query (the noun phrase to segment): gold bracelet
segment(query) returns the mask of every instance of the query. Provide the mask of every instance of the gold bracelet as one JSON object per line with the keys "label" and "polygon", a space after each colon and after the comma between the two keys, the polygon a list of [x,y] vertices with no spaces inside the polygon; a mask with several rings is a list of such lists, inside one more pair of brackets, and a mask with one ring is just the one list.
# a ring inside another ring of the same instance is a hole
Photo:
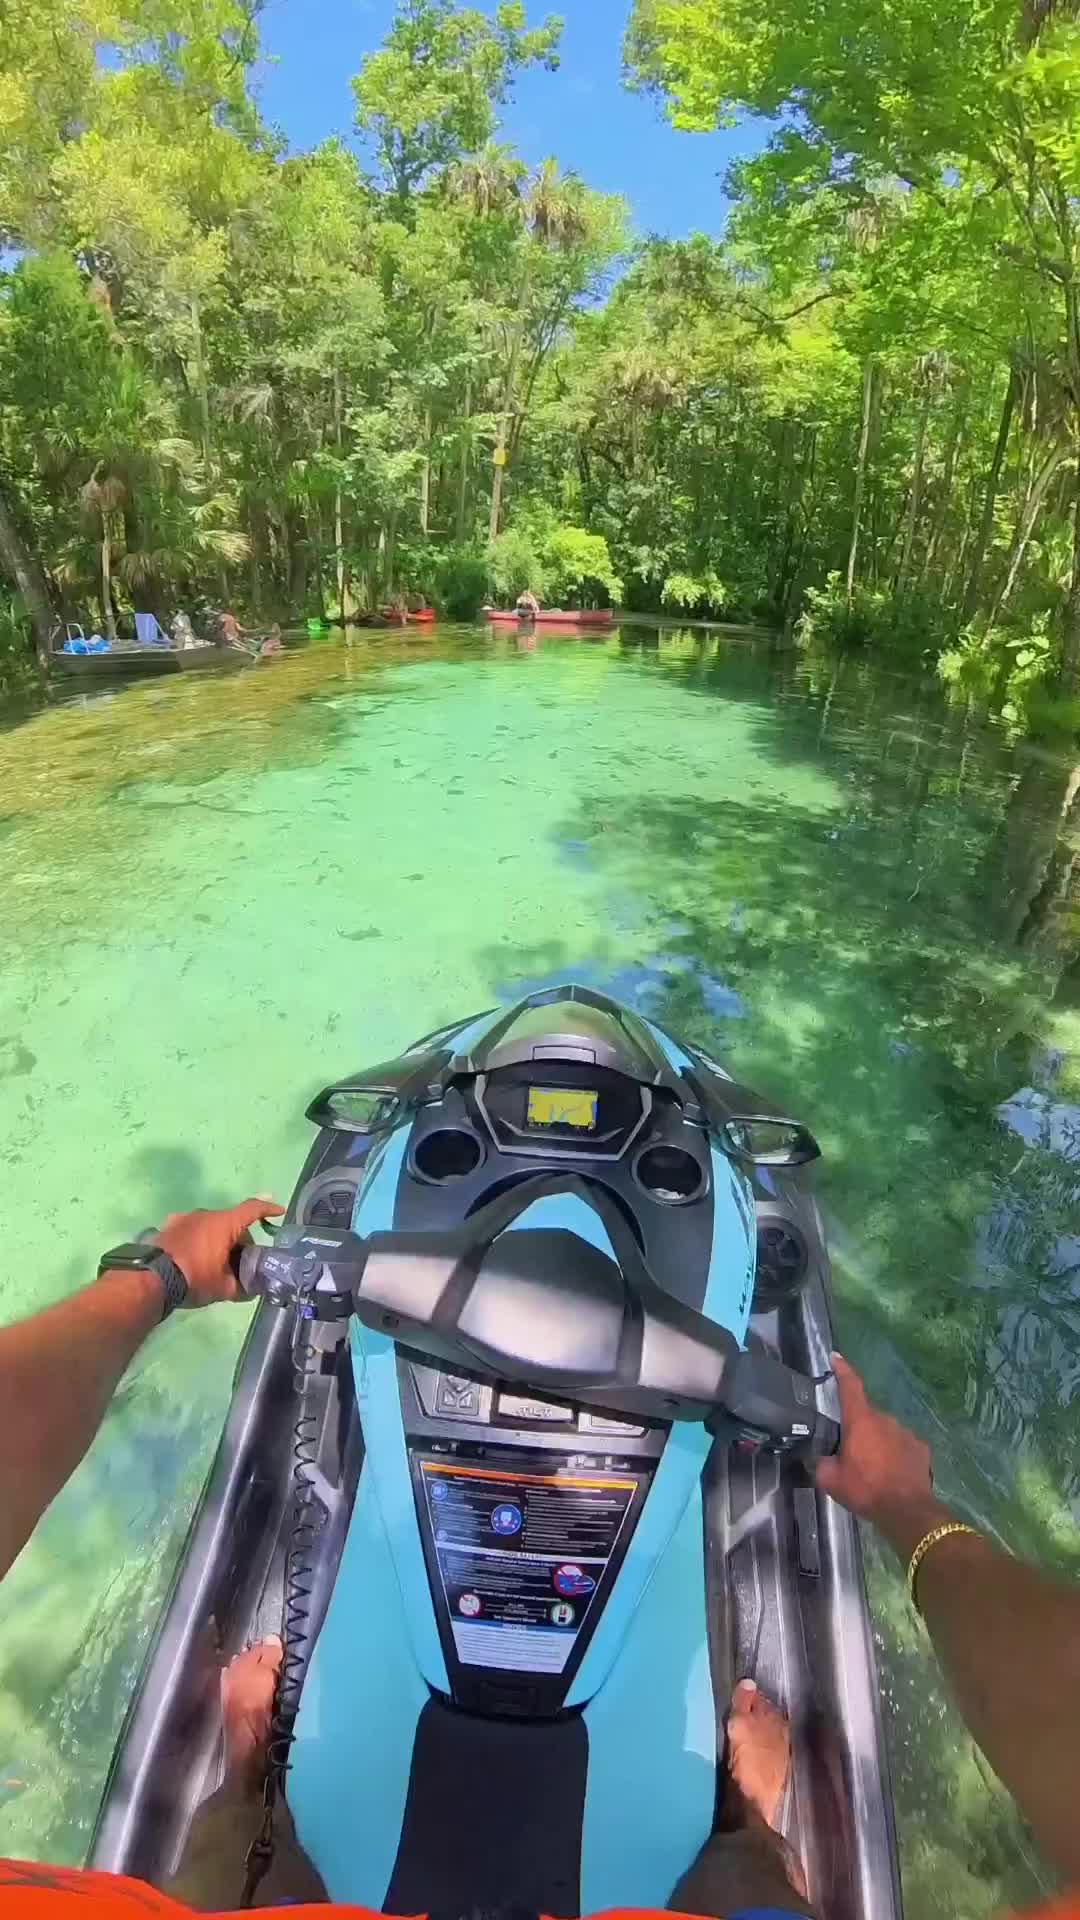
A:
{"label": "gold bracelet", "polygon": [[935,1545],[949,1536],[958,1535],[969,1535],[980,1540],[982,1536],[977,1530],[963,1523],[952,1522],[940,1525],[928,1532],[917,1544],[911,1556],[907,1573],[907,1585],[910,1599],[918,1612],[923,1613],[916,1594],[916,1582],[919,1571],[926,1556]]}

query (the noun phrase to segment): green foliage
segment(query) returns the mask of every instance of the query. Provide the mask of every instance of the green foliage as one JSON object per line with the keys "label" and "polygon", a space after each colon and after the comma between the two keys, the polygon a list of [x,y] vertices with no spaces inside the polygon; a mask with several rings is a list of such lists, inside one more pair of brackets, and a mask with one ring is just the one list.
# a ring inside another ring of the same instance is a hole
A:
{"label": "green foliage", "polygon": [[617,603],[622,597],[622,582],[615,572],[606,541],[603,536],[575,526],[558,526],[547,537],[544,554],[548,578],[548,590],[565,605],[594,605],[600,596],[606,596],[609,602]]}
{"label": "green foliage", "polygon": [[602,598],[617,602],[622,596],[622,583],[614,570],[605,538],[579,527],[558,524],[548,510],[523,515],[490,545],[489,572],[491,586],[498,599],[505,604],[514,601],[525,590],[531,591],[543,602],[573,606],[595,605]]}
{"label": "green foliage", "polygon": [[[993,569],[997,507],[1017,412],[1034,443],[1026,474],[1020,460],[1012,550],[1002,593],[1008,597],[1057,466],[1069,456],[1071,480],[1057,491],[1057,510],[1068,514],[1080,441],[1080,303],[1072,266],[1080,239],[1080,27],[1072,9],[995,0],[974,9],[957,0],[930,9],[920,0],[839,0],[822,10],[783,0],[763,11],[750,0],[635,0],[627,53],[638,82],[665,93],[674,123],[695,129],[730,123],[740,111],[763,113],[782,122],[767,154],[736,169],[733,241],[769,264],[775,289],[798,297],[797,315],[816,294],[846,303],[836,325],[866,370],[847,564],[854,585],[867,506],[879,529],[883,491],[899,538],[898,585],[910,576],[918,515],[935,480],[925,456],[934,438],[930,421],[963,365],[968,401],[956,405],[965,425],[984,405],[988,349],[1007,388],[996,444],[982,426],[984,468],[971,493],[977,508],[961,551],[967,580],[947,579],[963,627],[986,603],[986,574]],[[916,429],[904,471],[885,445],[881,384],[895,376],[897,349],[914,358]],[[1049,595],[1060,620],[1059,671],[1067,690],[1080,682],[1080,544]],[[946,492],[956,483],[957,437],[943,459]],[[1029,399],[1053,389],[1053,407],[1032,412]]]}
{"label": "green foliage", "polygon": [[17,601],[6,595],[0,593],[0,694],[10,695],[29,689],[35,682],[33,654],[27,620]]}
{"label": "green foliage", "polygon": [[717,614],[723,610],[728,598],[727,591],[718,576],[711,570],[701,577],[679,572],[671,573],[664,582],[660,601],[665,608],[675,608],[683,612],[694,613],[704,610]]}
{"label": "green foliage", "polygon": [[842,648],[874,648],[911,663],[942,644],[943,631],[939,614],[931,602],[917,593],[899,594],[893,591],[858,586],[849,598],[840,574],[831,572],[822,588],[807,587],[804,609],[795,629],[800,643],[806,646],[825,644]]}
{"label": "green foliage", "polygon": [[459,7],[454,0],[402,0],[384,47],[366,58],[353,82],[358,128],[372,140],[387,183],[403,207],[432,174],[484,146],[495,130],[497,107],[505,102],[517,71],[536,62],[555,69],[562,23],[552,16],[541,28],[528,29],[523,0],[502,0],[491,18],[474,8]]}
{"label": "green foliage", "polygon": [[489,583],[488,555],[478,542],[462,542],[450,545],[438,555],[434,591],[436,606],[450,618],[465,620],[474,618],[484,603]]}
{"label": "green foliage", "polygon": [[550,602],[626,601],[633,609],[761,620],[820,644],[868,645],[907,661],[944,659],[949,683],[1022,719],[1080,677],[1080,544],[1072,540],[1080,435],[1080,300],[1068,262],[1080,256],[1076,120],[1080,27],[1058,10],[1033,6],[1016,36],[1008,0],[930,20],[924,0],[842,0],[824,16],[783,0],[765,16],[744,0],[637,0],[628,45],[637,80],[660,89],[680,124],[708,125],[749,108],[782,116],[768,148],[733,168],[724,240],[650,241],[631,254],[625,206],[547,161],[533,171],[495,136],[517,75],[558,60],[559,21],[533,23],[522,0],[482,8],[443,0],[399,0],[387,37],[354,78],[358,126],[379,159],[374,179],[340,142],[286,157],[259,119],[251,81],[259,36],[249,0],[24,0],[18,30],[0,20],[0,225],[22,256],[0,280],[0,557],[41,631],[53,604],[105,624],[137,601],[165,614],[200,595],[261,614],[375,607],[403,588],[472,607],[488,543],[499,597],[529,585]]}
{"label": "green foliage", "polygon": [[504,605],[513,603],[522,592],[530,591],[541,600],[547,599],[549,588],[549,573],[542,547],[542,539],[533,528],[522,525],[505,531],[491,544],[488,554],[488,575],[491,587],[497,601]]}
{"label": "green foliage", "polygon": [[944,650],[937,665],[940,677],[954,695],[975,699],[992,708],[1011,731],[1025,731],[1035,709],[1046,713],[1045,696],[1047,681],[1056,663],[1047,614],[1036,614],[1023,630],[999,627],[979,620],[965,628],[954,647]]}

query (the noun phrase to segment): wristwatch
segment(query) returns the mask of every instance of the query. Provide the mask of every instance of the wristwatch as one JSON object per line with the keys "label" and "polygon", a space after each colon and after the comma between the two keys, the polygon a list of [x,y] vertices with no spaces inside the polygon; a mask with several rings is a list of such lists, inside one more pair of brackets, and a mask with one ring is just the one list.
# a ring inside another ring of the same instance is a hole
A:
{"label": "wristwatch", "polygon": [[98,1277],[108,1271],[146,1271],[155,1273],[163,1283],[163,1302],[162,1321],[186,1300],[189,1289],[187,1278],[181,1269],[163,1248],[141,1242],[119,1244],[105,1253],[98,1263]]}

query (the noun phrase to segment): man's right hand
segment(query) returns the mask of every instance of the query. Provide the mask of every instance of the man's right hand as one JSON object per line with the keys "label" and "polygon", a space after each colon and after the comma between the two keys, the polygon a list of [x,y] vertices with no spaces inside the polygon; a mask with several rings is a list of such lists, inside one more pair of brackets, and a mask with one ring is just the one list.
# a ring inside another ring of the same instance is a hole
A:
{"label": "man's right hand", "polygon": [[921,1536],[935,1524],[942,1510],[934,1499],[930,1450],[916,1435],[870,1402],[859,1374],[838,1354],[831,1355],[841,1403],[842,1440],[839,1454],[819,1461],[816,1473],[817,1486],[859,1517],[878,1526],[902,1556],[910,1553]]}

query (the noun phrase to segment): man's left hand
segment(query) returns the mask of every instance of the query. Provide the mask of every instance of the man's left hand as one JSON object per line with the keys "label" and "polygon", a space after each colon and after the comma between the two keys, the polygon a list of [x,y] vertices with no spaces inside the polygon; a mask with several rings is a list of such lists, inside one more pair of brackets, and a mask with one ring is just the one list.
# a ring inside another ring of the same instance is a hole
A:
{"label": "man's left hand", "polygon": [[285,1208],[268,1198],[251,1198],[229,1210],[199,1210],[168,1216],[157,1237],[157,1244],[170,1255],[189,1282],[185,1308],[200,1308],[217,1302],[236,1301],[244,1297],[229,1262],[232,1250],[250,1241],[249,1229],[262,1217],[283,1215]]}

